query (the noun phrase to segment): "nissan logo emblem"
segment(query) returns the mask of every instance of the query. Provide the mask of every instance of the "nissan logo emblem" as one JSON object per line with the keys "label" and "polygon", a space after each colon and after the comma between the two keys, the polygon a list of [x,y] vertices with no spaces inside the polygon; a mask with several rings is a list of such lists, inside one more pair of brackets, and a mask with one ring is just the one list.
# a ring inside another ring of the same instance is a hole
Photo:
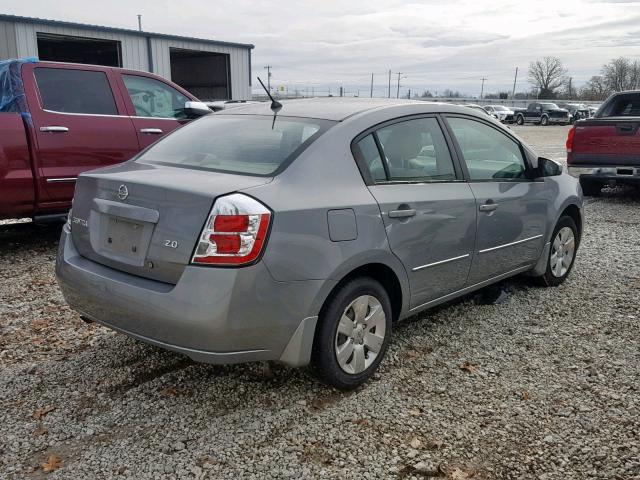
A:
{"label": "nissan logo emblem", "polygon": [[129,195],[128,188],[124,185],[120,185],[118,189],[118,191],[117,195],[120,200],[125,200],[128,196]]}

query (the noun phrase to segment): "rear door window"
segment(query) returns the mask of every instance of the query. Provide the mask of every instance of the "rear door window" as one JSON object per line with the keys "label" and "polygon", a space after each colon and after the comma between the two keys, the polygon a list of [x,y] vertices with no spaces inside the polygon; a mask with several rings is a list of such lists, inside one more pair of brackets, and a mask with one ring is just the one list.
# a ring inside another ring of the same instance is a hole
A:
{"label": "rear door window", "polygon": [[455,180],[456,176],[452,158],[449,151],[446,141],[438,122],[435,118],[420,118],[392,124],[382,128],[377,131],[378,138],[382,147],[388,168],[390,180],[394,181],[413,181],[422,182]]}
{"label": "rear door window", "polygon": [[110,115],[118,115],[117,106],[106,73],[99,71],[89,71],[85,70],[38,67],[34,71],[38,88],[44,109],[50,111],[68,113]]}
{"label": "rear door window", "polygon": [[195,169],[261,176],[270,176],[278,173],[334,123],[324,120],[278,117],[273,123],[273,117],[265,116],[212,114],[183,127],[155,144],[138,157],[138,161],[163,164]]}

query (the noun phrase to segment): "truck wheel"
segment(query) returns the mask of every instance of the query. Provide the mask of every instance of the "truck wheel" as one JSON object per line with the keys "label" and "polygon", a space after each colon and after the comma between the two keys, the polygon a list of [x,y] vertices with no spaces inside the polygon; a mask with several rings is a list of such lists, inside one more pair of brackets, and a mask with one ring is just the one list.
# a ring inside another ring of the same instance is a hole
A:
{"label": "truck wheel", "polygon": [[580,183],[584,196],[600,196],[602,192],[601,191],[604,186],[602,182],[597,181],[584,178],[580,178]]}
{"label": "truck wheel", "polygon": [[543,126],[547,126],[549,124],[549,120],[547,116],[542,116],[540,123]]}
{"label": "truck wheel", "polygon": [[518,115],[516,118],[516,124],[520,126],[522,126],[524,123],[524,119],[522,115]]}
{"label": "truck wheel", "polygon": [[380,283],[369,277],[360,277],[349,281],[328,298],[321,312],[312,350],[312,364],[318,377],[326,384],[342,390],[351,390],[364,383],[375,372],[386,352],[391,334],[392,319],[391,306],[388,294]]}
{"label": "truck wheel", "polygon": [[579,244],[579,235],[577,227],[574,221],[571,217],[564,215],[559,220],[554,230],[551,240],[551,245],[545,273],[539,279],[539,283],[543,286],[557,286],[564,282],[572,269]]}

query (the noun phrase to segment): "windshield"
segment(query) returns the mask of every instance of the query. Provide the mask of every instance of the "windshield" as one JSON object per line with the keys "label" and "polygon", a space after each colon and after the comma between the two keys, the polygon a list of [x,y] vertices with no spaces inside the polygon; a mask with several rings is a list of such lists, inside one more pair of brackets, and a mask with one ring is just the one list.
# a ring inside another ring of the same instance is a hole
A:
{"label": "windshield", "polygon": [[497,111],[509,111],[509,109],[503,106],[494,106],[493,108]]}
{"label": "windshield", "polygon": [[313,141],[334,123],[325,120],[278,117],[272,129],[273,116],[225,115],[217,115],[211,114],[182,128],[155,144],[138,157],[138,161],[207,170],[261,176],[271,176],[282,170]]}
{"label": "windshield", "polygon": [[559,108],[556,104],[552,103],[545,103],[541,104],[543,108],[548,109],[557,109]]}

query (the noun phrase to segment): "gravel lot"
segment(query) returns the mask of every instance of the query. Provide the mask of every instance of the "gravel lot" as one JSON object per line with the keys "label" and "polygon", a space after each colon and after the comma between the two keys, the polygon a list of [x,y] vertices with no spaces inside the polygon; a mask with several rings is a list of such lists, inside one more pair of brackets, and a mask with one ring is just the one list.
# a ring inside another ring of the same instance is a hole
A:
{"label": "gravel lot", "polygon": [[[632,190],[608,190],[602,198],[588,200],[584,238],[572,276],[563,286],[553,289],[536,288],[526,277],[507,282],[508,300],[495,305],[470,297],[397,325],[389,354],[375,380],[348,395],[321,386],[304,371],[264,365],[208,366],[138,342],[98,326],[86,324],[64,305],[53,272],[59,229],[27,224],[0,228],[0,479],[211,478],[379,478],[520,479],[640,479],[640,329],[640,195]],[[544,155],[562,160],[566,127],[513,127]]]}

